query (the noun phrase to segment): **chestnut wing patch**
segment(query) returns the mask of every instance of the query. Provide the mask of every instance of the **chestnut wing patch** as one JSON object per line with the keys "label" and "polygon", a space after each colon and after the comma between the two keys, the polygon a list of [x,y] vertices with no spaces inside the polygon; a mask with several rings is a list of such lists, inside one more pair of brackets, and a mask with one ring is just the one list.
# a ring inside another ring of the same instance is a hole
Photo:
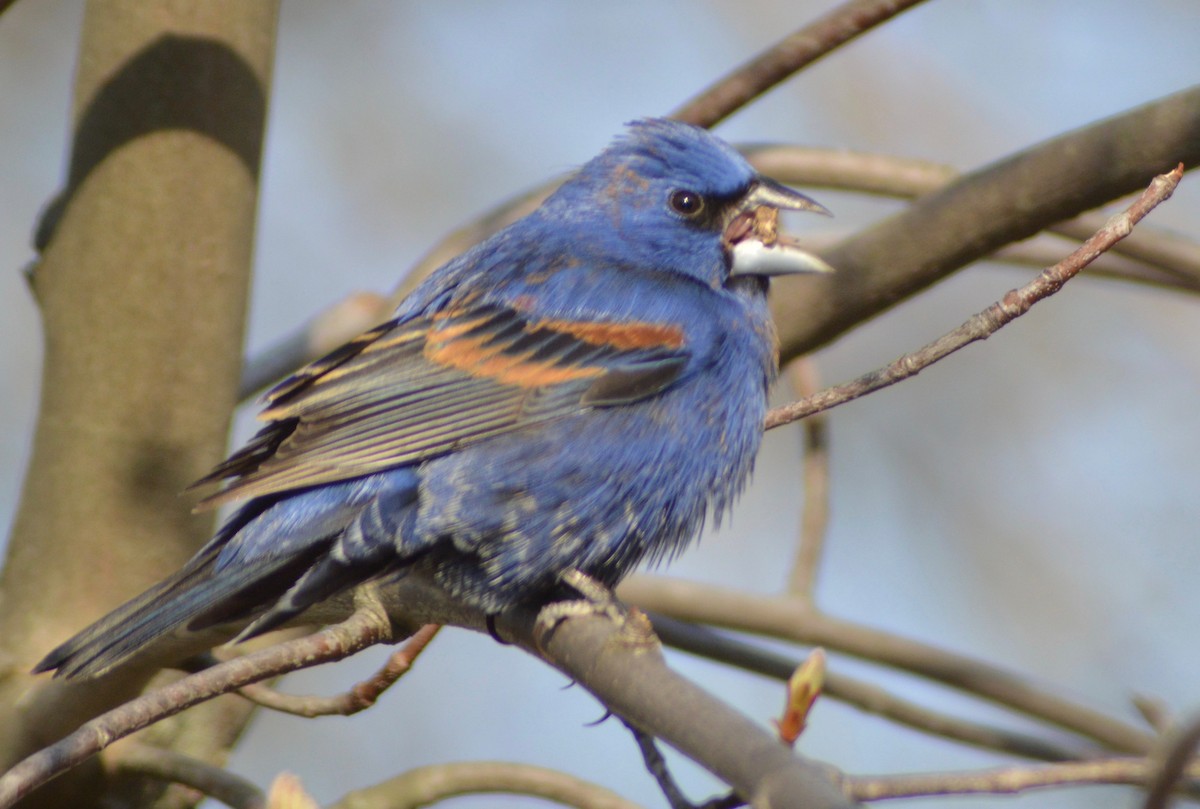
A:
{"label": "chestnut wing patch", "polygon": [[285,379],[269,392],[260,418],[269,422],[251,441],[196,485],[233,481],[201,502],[199,508],[352,478],[435,457],[482,439],[589,408],[626,405],[665,390],[680,376],[689,359],[680,328],[650,323],[608,323],[537,319],[504,306],[485,305],[383,324]]}

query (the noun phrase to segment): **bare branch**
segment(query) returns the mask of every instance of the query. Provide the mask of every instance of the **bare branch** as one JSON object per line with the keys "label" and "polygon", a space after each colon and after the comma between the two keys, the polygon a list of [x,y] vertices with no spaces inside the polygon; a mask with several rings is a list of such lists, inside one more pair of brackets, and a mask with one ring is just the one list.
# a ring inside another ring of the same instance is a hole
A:
{"label": "bare branch", "polygon": [[1158,698],[1143,694],[1135,694],[1131,696],[1132,704],[1148,725],[1160,734],[1165,734],[1171,729],[1173,724],[1169,709],[1165,702]]}
{"label": "bare branch", "polygon": [[[1040,788],[1106,784],[1142,786],[1150,781],[1154,773],[1153,765],[1145,759],[1125,758],[1109,758],[1032,767],[1013,767],[970,772],[891,776],[845,776],[841,782],[846,793],[862,801],[932,796],[979,794],[1012,794]],[[1190,773],[1200,777],[1200,767],[1193,765]]]}
{"label": "bare branch", "polygon": [[[1090,755],[1095,751],[1081,747],[1072,747],[1026,734],[969,721],[924,707],[896,696],[877,686],[827,670],[822,696],[849,704],[863,711],[928,734],[1020,757],[1052,761],[1076,760]],[[667,646],[734,666],[785,682],[797,665],[793,659],[706,627],[654,614],[652,619],[656,632]]]}
{"label": "bare branch", "polygon": [[[1140,228],[1113,248],[1115,252],[1160,271],[1177,282],[1181,287],[1194,290],[1200,287],[1200,245],[1170,231],[1156,228]],[[1089,234],[1103,227],[1105,220],[1104,214],[1086,214],[1048,229],[1054,233],[1078,240],[1087,239]]]}
{"label": "bare branch", "polygon": [[1182,162],[1192,166],[1200,161],[1200,90],[1197,86],[1042,143],[964,176],[939,191],[919,198],[907,210],[876,224],[820,255],[838,270],[835,278],[781,279],[773,307],[785,359],[808,352],[954,272],[1012,242],[1034,235],[1049,223],[1061,221],[1145,186],[1147,179]]}
{"label": "bare branch", "polygon": [[[606,707],[701,764],[741,793],[781,809],[839,807],[849,805],[820,768],[795,755],[765,730],[667,667],[648,623],[634,612],[619,628],[603,618],[583,617],[564,620],[548,635],[537,632],[537,613],[521,608],[498,617],[497,629],[532,653],[549,662],[595,695]],[[26,759],[0,778],[0,809],[6,809],[22,795],[129,733],[209,698],[282,673],[342,657],[374,643],[393,640],[393,630],[375,607],[385,607],[397,627],[419,623],[453,623],[482,631],[486,624],[484,613],[466,608],[417,575],[390,582],[355,602],[365,604],[346,621],[308,637],[290,641],[218,665],[143,696],[88,723],[62,741]],[[335,599],[309,620],[323,620],[346,606]]]}
{"label": "bare branch", "polygon": [[122,738],[180,711],[251,683],[292,671],[343,658],[371,645],[392,640],[390,622],[377,612],[363,609],[341,624],[328,627],[312,635],[272,646],[261,651],[227,661],[145,694],[88,722],[60,741],[26,758],[0,777],[0,809],[6,809],[38,786],[68,770]]}
{"label": "bare branch", "polygon": [[1144,755],[1153,745],[1153,737],[1142,730],[1033,685],[1021,677],[984,662],[911,639],[822,614],[791,597],[766,597],[714,586],[663,577],[631,576],[617,590],[626,602],[685,621],[712,625],[780,638],[807,645],[815,645],[908,671],[1013,709],[1091,739],[1114,751]]}
{"label": "bare branch", "polygon": [[[818,415],[804,420],[802,425],[803,445],[802,477],[803,495],[799,540],[795,559],[789,580],[789,592],[812,604],[817,573],[829,520],[829,462],[828,429],[826,420]],[[811,358],[801,357],[791,364],[788,375],[798,396],[802,398],[815,394],[819,389],[816,369]]]}
{"label": "bare branch", "polygon": [[211,765],[201,760],[162,748],[131,742],[122,746],[117,754],[112,757],[109,763],[113,771],[137,773],[190,787],[234,809],[263,809],[265,797],[262,791],[251,782],[225,769]]}
{"label": "bare branch", "polygon": [[1085,266],[1130,232],[1135,224],[1159,204],[1169,198],[1183,176],[1183,168],[1181,164],[1172,172],[1156,177],[1144,193],[1125,211],[1109,219],[1105,226],[1064,260],[1045,270],[1031,282],[1006,294],[1002,300],[975,315],[959,327],[913,353],[907,354],[881,369],[866,374],[851,382],[831,388],[788,405],[773,409],[767,416],[766,430],[833,407],[913,376],[930,365],[973,342],[986,339],[1005,325],[1026,312],[1037,302],[1055,293]]}
{"label": "bare branch", "polygon": [[431,805],[452,798],[465,795],[499,793],[526,795],[581,809],[641,809],[637,805],[598,785],[555,770],[519,763],[487,761],[476,761],[433,765],[417,768],[377,785],[349,793],[328,809],[396,809]]}
{"label": "bare branch", "polygon": [[[874,194],[903,199],[912,199],[938,191],[957,180],[962,174],[951,166],[917,159],[845,150],[770,144],[743,146],[742,151],[755,168],[781,182],[801,186],[812,186]],[[1169,231],[1144,226],[1111,249],[1140,264],[1146,280],[1191,291],[1200,290],[1200,245]],[[1106,216],[1097,214],[1086,214],[1045,227],[1046,231],[1081,243],[1105,225]],[[998,252],[994,257],[1001,258],[1014,247],[1025,246],[1023,242]],[[1038,262],[1042,267],[1054,260]],[[1136,275],[1129,280],[1144,280]]]}
{"label": "bare branch", "polygon": [[1179,786],[1179,782],[1187,775],[1194,777],[1200,776],[1200,762],[1195,761],[1194,754],[1200,743],[1200,716],[1197,716],[1176,731],[1167,735],[1160,746],[1151,757],[1150,762],[1153,768],[1153,777],[1148,779],[1148,789],[1143,809],[1167,809],[1172,794]]}
{"label": "bare branch", "polygon": [[751,805],[806,808],[846,806],[845,798],[833,786],[823,768],[796,755],[773,736],[735,710],[667,667],[647,619],[633,610],[620,627],[598,616],[573,617],[560,623],[552,632],[539,634],[534,628],[536,621],[522,614],[505,614],[498,618],[498,627],[509,637],[555,666],[582,685],[615,714],[651,736],[662,740],[718,776]]}
{"label": "bare branch", "polygon": [[917,4],[921,0],[849,0],[824,16],[800,29],[700,93],[673,113],[670,117],[708,128],[795,73],[845,43]]}
{"label": "bare branch", "polygon": [[[1154,239],[1161,237],[1165,240],[1173,240],[1183,247],[1195,247],[1185,241],[1143,224],[1131,236],[1085,267],[1085,276],[1155,287],[1175,292],[1200,293],[1200,271],[1193,275],[1176,272],[1181,265],[1175,265],[1168,271],[1142,262],[1121,249],[1136,236]],[[1056,262],[1069,247],[1064,247],[1059,239],[1039,235],[1025,241],[1005,247],[988,258],[988,262],[1043,268]],[[1091,217],[1080,217],[1072,222],[1078,222]]]}
{"label": "bare branch", "polygon": [[247,685],[237,691],[240,695],[266,708],[308,718],[332,715],[349,716],[373,706],[380,696],[408,672],[412,664],[441,628],[439,624],[427,624],[420,629],[398,650],[391,655],[385,665],[369,679],[357,684],[342,694],[332,697],[309,696],[285,694],[261,683]]}

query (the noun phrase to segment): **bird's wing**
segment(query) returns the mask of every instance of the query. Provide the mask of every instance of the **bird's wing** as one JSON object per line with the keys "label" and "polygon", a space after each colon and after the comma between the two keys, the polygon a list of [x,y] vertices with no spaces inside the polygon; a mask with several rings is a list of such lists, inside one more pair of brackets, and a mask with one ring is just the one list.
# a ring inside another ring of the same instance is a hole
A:
{"label": "bird's wing", "polygon": [[658,393],[677,379],[689,359],[682,330],[677,326],[643,322],[604,322],[539,318],[499,304],[454,307],[429,316],[395,320],[377,327],[284,380],[266,395],[267,407],[259,417],[270,422],[257,436],[196,485],[234,478],[225,488],[201,502],[199,508],[361,476],[440,455],[484,438],[588,408],[626,404]]}

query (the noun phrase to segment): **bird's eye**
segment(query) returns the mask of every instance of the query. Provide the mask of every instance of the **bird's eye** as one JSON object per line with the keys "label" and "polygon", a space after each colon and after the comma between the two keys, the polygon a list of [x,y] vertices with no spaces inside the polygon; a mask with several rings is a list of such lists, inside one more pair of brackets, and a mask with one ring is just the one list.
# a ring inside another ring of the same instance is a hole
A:
{"label": "bird's eye", "polygon": [[672,209],[676,212],[689,218],[697,216],[704,210],[705,200],[700,194],[687,190],[679,190],[672,193],[669,202]]}

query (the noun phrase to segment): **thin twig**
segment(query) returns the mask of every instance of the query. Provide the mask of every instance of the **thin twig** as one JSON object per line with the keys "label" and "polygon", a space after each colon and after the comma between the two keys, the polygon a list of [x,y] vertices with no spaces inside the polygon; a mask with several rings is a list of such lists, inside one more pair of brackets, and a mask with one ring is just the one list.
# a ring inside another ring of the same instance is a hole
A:
{"label": "thin twig", "polygon": [[[1115,252],[1155,268],[1172,277],[1188,288],[1194,288],[1200,280],[1200,246],[1178,234],[1166,230],[1148,228],[1134,233],[1114,248]],[[1086,239],[1088,234],[1097,230],[1103,225],[1104,215],[1098,214],[1085,214],[1049,228],[1051,232],[1077,240]]]}
{"label": "thin twig", "polygon": [[1167,704],[1161,699],[1147,695],[1134,693],[1131,697],[1132,704],[1148,725],[1160,734],[1165,734],[1173,727],[1173,721]]}
{"label": "thin twig", "polygon": [[366,647],[391,640],[392,625],[386,618],[370,610],[361,610],[342,623],[305,637],[272,646],[263,650],[227,661],[145,694],[90,721],[62,740],[26,758],[0,777],[0,809],[6,809],[38,786],[94,755],[119,739],[194,705],[248,684],[285,673],[344,658]]}
{"label": "thin twig", "polygon": [[[1087,266],[1084,274],[1086,278],[1116,281],[1195,295],[1200,293],[1200,269],[1194,274],[1179,272],[1183,265],[1175,265],[1168,271],[1131,256],[1129,252],[1117,250],[1126,242],[1122,243],[1100,256]],[[1067,252],[1079,244],[1048,230],[1024,241],[1008,245],[981,260],[981,264],[988,266],[1031,267],[1040,270],[1055,263]],[[850,234],[827,231],[817,235],[807,235],[799,241],[804,248],[819,255],[844,239]],[[1166,231],[1147,226],[1144,222],[1132,235],[1155,238]],[[1164,239],[1173,239],[1182,245],[1187,243],[1177,237],[1163,235]],[[1195,248],[1200,256],[1200,246],[1187,244]]]}
{"label": "thin twig", "polygon": [[[1022,733],[966,720],[930,709],[901,698],[875,685],[831,671],[826,671],[822,696],[843,702],[860,710],[925,733],[981,748],[1021,757],[1049,761],[1077,760],[1093,754],[1095,750],[1068,746]],[[651,617],[656,632],[665,644],[683,651],[734,666],[785,682],[797,664],[794,659],[706,627],[652,613]]]}
{"label": "thin twig", "polygon": [[414,809],[464,795],[500,793],[530,796],[581,809],[640,809],[640,807],[603,787],[558,771],[522,763],[487,761],[473,761],[432,765],[413,769],[385,782],[349,793],[329,809]]}
{"label": "thin twig", "polygon": [[866,374],[851,382],[831,388],[793,403],[772,409],[765,420],[767,430],[833,407],[909,378],[952,353],[974,342],[986,339],[1005,325],[1026,312],[1037,302],[1055,293],[1084,267],[1131,231],[1135,224],[1159,204],[1169,198],[1182,177],[1183,167],[1181,163],[1174,171],[1156,177],[1136,201],[1123,212],[1110,218],[1105,226],[1064,260],[1045,270],[1025,286],[1010,291],[998,302],[978,313],[954,330],[914,352],[905,355],[883,368]]}
{"label": "thin twig", "polygon": [[850,0],[797,31],[701,92],[674,112],[671,117],[708,128],[795,73],[845,43],[917,4],[921,0]]}
{"label": "thin twig", "polygon": [[1153,777],[1149,779],[1149,783],[1143,809],[1167,809],[1173,792],[1178,788],[1180,780],[1190,772],[1194,775],[1200,772],[1200,764],[1194,758],[1194,754],[1200,743],[1200,716],[1197,716],[1176,731],[1164,737],[1163,743],[1150,758],[1153,769]]}
{"label": "thin twig", "polygon": [[819,646],[913,673],[1010,708],[1085,737],[1117,752],[1144,755],[1152,746],[1154,737],[1140,729],[1036,686],[1021,677],[996,666],[922,642],[820,613],[794,598],[764,596],[688,581],[657,576],[632,576],[617,589],[622,600],[646,610],[665,614],[677,619],[785,639],[805,645]]}
{"label": "thin twig", "polygon": [[[802,424],[803,446],[802,474],[803,494],[799,538],[796,555],[789,580],[789,593],[810,603],[814,601],[814,590],[829,519],[829,455],[827,419],[819,415],[804,420]],[[819,389],[815,364],[811,358],[802,357],[792,363],[788,374],[797,395],[801,398],[815,394]]]}
{"label": "thin twig", "polygon": [[119,751],[108,763],[115,772],[135,773],[190,787],[234,809],[263,809],[265,802],[264,792],[249,781],[225,769],[177,752],[145,744],[131,742],[122,746]]}
{"label": "thin twig", "polygon": [[[1086,277],[1125,282],[1195,295],[1200,292],[1200,269],[1194,274],[1175,272],[1182,264],[1174,265],[1171,271],[1144,262],[1127,251],[1114,249],[1098,258],[1086,268]],[[1022,242],[1005,247],[986,259],[990,263],[996,263],[1043,268],[1055,262],[1065,252],[1061,240],[1053,235],[1043,234]],[[1143,224],[1133,235],[1153,238],[1165,233],[1160,229],[1151,228]],[[1164,234],[1163,239],[1172,239],[1181,245],[1184,240]]]}
{"label": "thin twig", "polygon": [[758,171],[783,183],[809,187],[851,191],[900,199],[911,199],[940,189],[958,177],[960,173],[950,165],[926,160],[879,153],[775,143],[741,144],[740,151]]}
{"label": "thin twig", "polygon": [[[1011,767],[970,772],[879,776],[843,776],[842,784],[846,794],[862,801],[933,796],[979,794],[1011,794],[1039,788],[1087,785],[1146,785],[1154,775],[1154,766],[1144,758],[1109,758],[1089,761],[1054,764],[1035,767]],[[1191,774],[1200,777],[1200,767],[1193,766]]]}
{"label": "thin twig", "polygon": [[370,678],[355,685],[344,693],[331,697],[285,694],[261,683],[248,685],[238,690],[240,695],[266,708],[307,718],[334,715],[349,716],[373,706],[381,695],[403,676],[441,628],[439,624],[427,624],[414,633],[404,645],[393,653],[385,664]]}

